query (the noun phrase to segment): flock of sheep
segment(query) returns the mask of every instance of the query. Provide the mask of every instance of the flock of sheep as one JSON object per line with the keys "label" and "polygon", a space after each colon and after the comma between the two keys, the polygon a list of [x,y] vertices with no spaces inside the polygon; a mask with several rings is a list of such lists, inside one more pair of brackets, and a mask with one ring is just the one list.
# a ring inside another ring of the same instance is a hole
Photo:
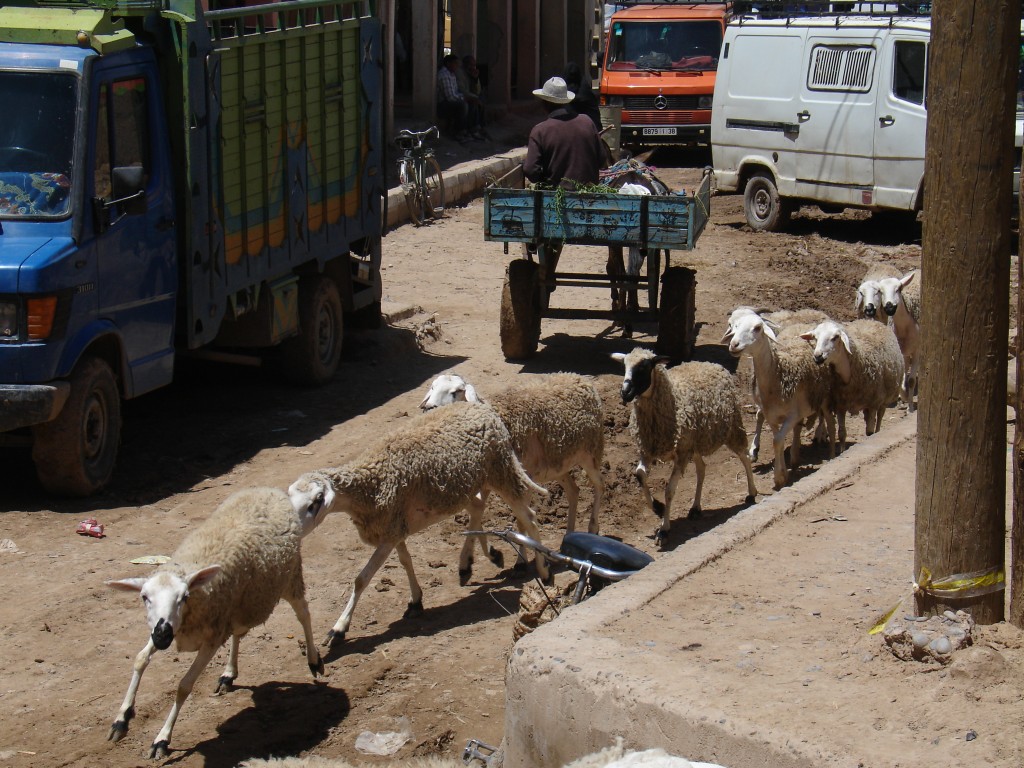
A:
{"label": "flock of sheep", "polygon": [[[467,509],[470,530],[480,530],[486,501],[493,491],[511,508],[521,532],[540,540],[530,497],[548,493],[539,483],[560,482],[568,502],[567,530],[575,529],[579,490],[571,471],[579,466],[594,488],[587,530],[597,534],[603,493],[604,408],[593,379],[574,373],[534,376],[484,400],[464,378],[450,373],[435,379],[420,406],[426,412],[403,425],[347,464],[302,474],[286,491],[272,488],[243,489],[228,497],[152,576],[109,582],[112,587],[139,592],[147,612],[150,639],[135,659],[131,683],[107,738],[118,742],[127,732],[140,679],[154,653],[177,642],[178,650],[198,653],[178,686],[173,707],[151,746],[150,757],[166,756],[178,712],[200,674],[226,640],[231,640],[228,662],[218,682],[218,692],[230,688],[238,673],[238,641],[252,628],[265,622],[281,598],[289,602],[303,627],[307,661],[314,676],[323,673],[324,664],[313,638],[302,573],[300,540],[320,524],[329,511],[346,511],[373,553],[355,580],[345,609],[328,634],[325,645],[343,641],[361,593],[394,549],[406,572],[411,594],[406,616],[422,612],[422,596],[405,539],[429,526]],[[916,382],[920,276],[869,273],[857,291],[857,308],[866,317],[843,325],[811,311],[771,313],[745,306],[732,311],[724,340],[733,356],[752,358],[757,427],[749,447],[742,421],[743,396],[735,376],[717,363],[691,362],[667,368],[667,360],[641,348],[612,357],[624,365],[621,400],[631,404],[630,427],[640,455],[635,472],[646,504],[661,517],[659,539],[669,532],[673,493],[689,461],[695,463],[697,480],[692,512],[700,512],[706,457],[726,445],[745,467],[748,504],[757,498],[751,463],[757,458],[762,422],[767,422],[773,432],[775,488],[788,482],[783,443],[791,433],[790,464],[798,465],[801,430],[816,420],[820,435],[827,434],[834,456],[837,419],[840,448],[846,447],[845,414],[864,413],[868,436],[879,428],[883,411],[901,396],[912,410]],[[459,557],[460,580],[468,578],[476,543],[487,558],[499,563],[500,555],[480,536],[467,537]],[[663,504],[653,498],[647,480],[649,466],[658,461],[673,462]],[[535,559],[537,574],[547,581],[549,568],[540,554]]]}

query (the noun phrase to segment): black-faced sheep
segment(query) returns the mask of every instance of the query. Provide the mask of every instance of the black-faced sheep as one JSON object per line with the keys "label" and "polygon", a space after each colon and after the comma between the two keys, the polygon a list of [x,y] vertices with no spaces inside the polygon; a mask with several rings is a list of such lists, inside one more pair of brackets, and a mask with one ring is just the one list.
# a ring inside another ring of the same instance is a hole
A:
{"label": "black-faced sheep", "polygon": [[142,593],[151,637],[136,658],[128,691],[107,738],[118,742],[127,732],[140,679],[156,650],[165,650],[176,640],[178,652],[198,652],[177,688],[174,705],[150,749],[150,758],[166,756],[177,715],[201,673],[229,636],[231,643],[228,662],[218,682],[217,693],[228,690],[236,677],[239,640],[252,628],[266,622],[281,598],[288,601],[303,626],[308,666],[315,677],[325,669],[313,639],[310,615],[304,593],[300,541],[315,525],[315,520],[295,511],[288,495],[276,488],[254,488],[233,493],[181,543],[170,559],[148,578],[132,578],[108,582],[111,587]]}
{"label": "black-faced sheep", "polygon": [[[744,466],[748,486],[747,503],[754,503],[757,493],[750,460],[746,452],[746,435],[743,428],[739,388],[734,377],[720,365],[702,362],[684,363],[670,369],[665,368],[668,358],[657,356],[645,349],[637,348],[628,354],[614,353],[611,357],[623,363],[625,370],[621,392],[623,403],[633,402],[630,427],[640,450],[640,461],[635,471],[647,503],[656,514],[661,513],[662,521],[656,535],[664,539],[671,527],[671,504],[676,486],[691,459],[696,467],[697,483],[691,513],[699,514],[705,470],[704,458],[724,445],[734,452]],[[647,482],[648,466],[656,460],[673,460],[673,468],[666,487],[664,505],[659,505],[652,497]]]}
{"label": "black-faced sheep", "polygon": [[[579,466],[587,475],[595,492],[587,532],[599,533],[599,512],[603,494],[601,470],[604,447],[604,412],[602,400],[592,380],[576,374],[557,373],[530,377],[488,397],[486,402],[496,410],[509,431],[516,453],[530,477],[537,483],[559,482],[564,489],[568,504],[567,533],[575,530],[579,493],[579,487],[572,475],[573,468]],[[435,378],[419,407],[426,410],[460,401],[483,402],[474,387],[458,374],[444,374]]]}
{"label": "black-faced sheep", "polygon": [[855,310],[859,316],[884,323],[888,322],[888,315],[884,313],[883,308],[884,301],[880,281],[886,279],[900,276],[900,272],[890,265],[878,264],[870,267],[856,291],[855,304]]}
{"label": "black-faced sheep", "polygon": [[885,408],[895,401],[903,385],[904,363],[898,342],[891,328],[872,320],[862,319],[844,325],[831,320],[822,323],[801,337],[812,343],[814,362],[831,367],[835,374],[832,384],[830,399],[838,420],[838,438],[842,451],[846,448],[845,413],[864,413],[865,431],[869,436],[880,429]]}
{"label": "black-faced sheep", "polygon": [[[424,414],[396,430],[346,465],[303,474],[287,490],[296,510],[313,516],[319,521],[332,508],[349,513],[363,541],[376,549],[355,580],[348,604],[327,637],[326,645],[343,640],[360,595],[392,550],[396,550],[409,580],[411,599],[405,616],[422,613],[422,594],[405,541],[408,536],[468,508],[471,529],[481,529],[486,495],[493,491],[511,507],[521,531],[539,541],[534,513],[525,500],[530,493],[548,494],[528,477],[515,453],[509,432],[494,409],[484,404],[456,403]],[[468,573],[473,540],[467,537],[460,554],[459,573]],[[540,577],[547,580],[549,573],[545,561],[539,554],[535,561]]]}
{"label": "black-faced sheep", "polygon": [[835,435],[835,422],[829,406],[830,375],[815,363],[808,345],[799,336],[779,335],[757,314],[747,313],[738,317],[722,339],[734,356],[748,355],[752,358],[756,390],[756,399],[764,413],[765,420],[773,429],[774,459],[774,484],[776,489],[783,488],[788,478],[784,452],[785,435],[792,433],[790,460],[793,467],[799,465],[800,432],[805,420],[816,415],[825,422],[830,445],[830,456],[834,455]]}

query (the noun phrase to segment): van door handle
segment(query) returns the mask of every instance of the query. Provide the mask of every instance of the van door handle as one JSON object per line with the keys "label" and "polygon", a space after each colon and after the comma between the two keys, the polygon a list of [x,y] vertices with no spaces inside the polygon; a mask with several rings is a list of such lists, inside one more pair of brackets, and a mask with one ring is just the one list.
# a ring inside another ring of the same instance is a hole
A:
{"label": "van door handle", "polygon": [[797,113],[797,115],[799,122],[805,122],[809,120],[811,116],[808,110],[804,110]]}
{"label": "van door handle", "polygon": [[892,125],[895,121],[891,115],[886,115],[884,116],[880,116],[879,119],[880,126],[884,126],[883,127]]}

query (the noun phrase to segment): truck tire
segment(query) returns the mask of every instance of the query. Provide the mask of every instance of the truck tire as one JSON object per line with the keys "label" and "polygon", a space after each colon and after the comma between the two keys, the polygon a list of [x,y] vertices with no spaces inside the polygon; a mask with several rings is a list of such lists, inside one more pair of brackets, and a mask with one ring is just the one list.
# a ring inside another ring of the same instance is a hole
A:
{"label": "truck tire", "polygon": [[71,392],[56,420],[34,427],[32,456],[40,483],[48,493],[65,496],[86,497],[103,489],[110,480],[116,463],[121,431],[121,408],[120,395],[114,374],[107,362],[95,357],[86,357],[77,364],[70,377]]}
{"label": "truck tire", "polygon": [[763,231],[772,232],[776,231],[788,221],[791,211],[791,205],[780,197],[774,179],[767,172],[757,172],[747,182],[744,192],[744,209],[747,222],[752,229],[759,232]]}
{"label": "truck tire", "polygon": [[291,382],[302,385],[322,385],[333,377],[339,365],[343,343],[343,312],[338,288],[333,279],[323,275],[301,279],[299,289],[299,334],[282,343],[283,374]]}
{"label": "truck tire", "polygon": [[656,343],[656,353],[670,357],[676,363],[691,359],[696,338],[695,319],[695,289],[696,283],[694,270],[679,266],[666,268],[662,280],[662,287],[658,315],[658,335]]}
{"label": "truck tire", "polygon": [[507,359],[527,359],[536,353],[540,335],[541,315],[539,268],[537,263],[523,259],[515,259],[508,264],[502,291],[500,313],[500,327],[501,349]]}

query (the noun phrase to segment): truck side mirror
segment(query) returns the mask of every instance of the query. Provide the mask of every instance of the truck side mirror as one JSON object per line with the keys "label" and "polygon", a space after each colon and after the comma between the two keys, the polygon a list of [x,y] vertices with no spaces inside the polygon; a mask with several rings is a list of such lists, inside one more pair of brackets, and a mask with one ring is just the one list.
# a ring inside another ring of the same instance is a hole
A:
{"label": "truck side mirror", "polygon": [[127,166],[125,167],[115,167],[112,171],[112,184],[113,198],[105,204],[111,207],[120,204],[125,215],[138,215],[146,212],[145,183],[145,169],[141,166]]}

